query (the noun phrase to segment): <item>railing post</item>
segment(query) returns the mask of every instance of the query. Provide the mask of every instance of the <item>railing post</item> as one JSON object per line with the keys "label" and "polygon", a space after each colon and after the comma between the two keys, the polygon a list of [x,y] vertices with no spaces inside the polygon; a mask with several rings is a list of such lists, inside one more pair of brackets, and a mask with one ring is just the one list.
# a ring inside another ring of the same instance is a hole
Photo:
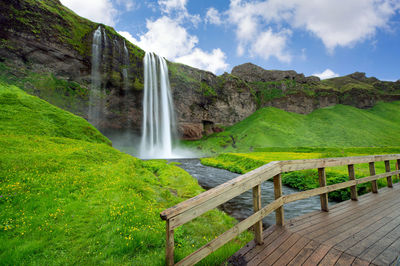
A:
{"label": "railing post", "polygon": [[[281,174],[277,174],[279,175],[274,176],[273,180],[274,182],[274,191],[275,199],[277,199],[281,197],[283,193],[282,192],[282,181]],[[275,210],[276,221],[276,225],[284,226],[284,210],[283,206],[282,206]]]}
{"label": "railing post", "polygon": [[[396,170],[399,170],[400,168],[400,159],[398,159],[397,162],[396,166]],[[400,173],[398,176],[398,180],[400,183]]]}
{"label": "railing post", "polygon": [[[261,209],[261,184],[257,185],[258,186],[253,187],[253,207],[255,213]],[[263,230],[262,219],[254,224],[255,238],[255,240],[258,245],[262,245],[263,243]]]}
{"label": "railing post", "polygon": [[[321,209],[322,210],[327,212],[329,211],[328,204],[328,194],[326,193],[320,195]],[[318,168],[319,180],[320,187],[325,187],[326,185],[326,177],[325,168]]]}
{"label": "railing post", "polygon": [[[356,201],[358,200],[357,187],[356,185],[350,187],[351,197],[352,200]],[[351,180],[355,180],[355,173],[354,166],[353,164],[349,164],[348,167],[349,179]]]}
{"label": "railing post", "polygon": [[170,224],[168,219],[166,222],[166,264],[167,266],[171,266],[174,265],[174,230],[170,228]]}
{"label": "railing post", "polygon": [[[386,172],[390,172],[391,171],[390,162],[391,161],[387,160],[385,162],[385,168]],[[392,176],[388,176],[387,179],[387,183],[388,187],[393,187],[393,185]]]}
{"label": "railing post", "polygon": [[[375,167],[375,163],[374,162],[370,162],[369,165],[370,174],[371,176],[376,175]],[[374,193],[378,193],[378,189],[377,182],[378,181],[375,180],[371,181],[372,192]]]}

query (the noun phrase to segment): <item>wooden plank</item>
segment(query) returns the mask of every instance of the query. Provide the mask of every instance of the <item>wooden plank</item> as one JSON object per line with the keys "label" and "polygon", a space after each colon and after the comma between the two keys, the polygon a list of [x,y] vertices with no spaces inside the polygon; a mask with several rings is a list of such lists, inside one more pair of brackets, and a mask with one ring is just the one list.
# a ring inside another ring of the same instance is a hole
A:
{"label": "wooden plank", "polygon": [[298,234],[293,234],[288,238],[277,248],[268,256],[265,256],[264,258],[261,262],[262,265],[273,265],[282,255],[283,254],[293,246],[302,236]]}
{"label": "wooden plank", "polygon": [[286,265],[297,256],[300,251],[310,242],[310,240],[304,237],[302,237],[288,250],[277,260],[275,264],[278,265]]}
{"label": "wooden plank", "polygon": [[[279,174],[273,177],[275,178],[273,179],[274,183],[274,193],[275,199],[279,199],[283,195],[282,190],[282,183],[281,174]],[[283,226],[284,224],[284,208],[285,207],[281,206],[275,210],[276,221],[276,225],[280,225]]]}
{"label": "wooden plank", "polygon": [[336,262],[342,254],[343,252],[338,250],[334,248],[331,248],[324,258],[320,261],[319,265],[322,266],[330,266],[335,265]]}
{"label": "wooden plank", "polygon": [[370,263],[359,258],[356,258],[351,265],[354,266],[369,266],[370,264]]}
{"label": "wooden plank", "polygon": [[374,243],[366,250],[362,253],[361,253],[359,257],[366,261],[371,262],[390,246],[399,238],[400,238],[400,226],[398,226],[389,232],[379,240]]}
{"label": "wooden plank", "polygon": [[309,257],[304,263],[304,265],[318,265],[318,264],[324,257],[329,251],[332,247],[330,246],[321,244]]}
{"label": "wooden plank", "polygon": [[[257,185],[257,186],[253,188],[253,207],[255,213],[261,209],[261,185]],[[261,220],[254,224],[255,238],[256,243],[259,245],[263,244],[263,225]]]}
{"label": "wooden plank", "polygon": [[350,164],[357,164],[390,160],[395,160],[400,158],[400,154],[394,154],[390,155],[377,155],[365,156],[347,157],[335,158],[313,159],[298,160],[286,161],[281,161],[282,172],[287,172],[294,171],[311,169],[332,167],[337,166],[342,166]]}
{"label": "wooden plank", "polygon": [[246,262],[250,261],[255,257],[267,246],[273,242],[277,239],[281,237],[287,230],[284,230],[283,227],[279,226],[272,226],[276,229],[274,231],[269,237],[265,238],[264,239],[264,244],[261,246],[258,245],[254,247],[255,248],[251,250],[246,254],[244,256],[244,261]]}
{"label": "wooden plank", "polygon": [[[385,162],[385,168],[386,172],[391,172],[390,163],[389,159],[388,161],[387,159]],[[388,187],[391,187],[392,189],[393,185],[392,176],[388,176],[387,179],[387,183]]]}
{"label": "wooden plank", "polygon": [[284,242],[293,234],[287,231],[283,231],[285,232],[277,239],[268,245],[264,246],[264,249],[259,252],[252,260],[247,263],[247,266],[259,265],[263,259],[267,257],[274,251]]}
{"label": "wooden plank", "polygon": [[[320,194],[321,210],[328,212],[329,211],[328,202],[328,193],[322,193],[324,194]],[[318,168],[319,182],[320,187],[326,187],[327,183],[326,182],[326,177],[325,168]]]}
{"label": "wooden plank", "polygon": [[174,265],[174,231],[175,230],[171,229],[168,219],[166,222],[166,264],[169,266],[170,266]]}
{"label": "wooden plank", "polygon": [[[373,193],[378,193],[378,189],[377,182],[378,181],[375,180],[371,181],[371,188]],[[374,162],[370,162],[369,165],[370,175],[373,176],[376,174],[375,169],[375,164]]]}
{"label": "wooden plank", "polygon": [[250,216],[219,236],[215,239],[211,241],[196,251],[186,257],[176,264],[178,265],[191,265],[196,263],[210,254],[231,240],[236,237],[241,233],[272,212],[282,204],[281,198],[269,204],[263,208],[259,211]]}
{"label": "wooden plank", "polygon": [[303,264],[304,261],[308,259],[308,258],[314,251],[314,250],[318,248],[320,244],[318,242],[311,240],[296,256],[296,257],[291,260],[288,264],[289,265],[297,266]]}
{"label": "wooden plank", "polygon": [[354,261],[356,257],[350,255],[346,253],[342,253],[342,254],[339,258],[335,264],[336,265],[340,266],[347,265],[351,265]]}
{"label": "wooden plank", "polygon": [[[400,159],[397,159],[396,164],[396,170],[400,170]],[[400,172],[398,176],[398,180],[400,183]]]}
{"label": "wooden plank", "polygon": [[346,250],[347,253],[358,257],[361,254],[376,242],[378,241],[394,228],[393,227],[398,225],[400,222],[400,217],[397,217],[397,219],[395,218],[390,219],[390,221],[376,231],[360,241],[350,248]]}
{"label": "wooden plank", "polygon": [[[357,187],[356,185],[350,187],[351,196],[351,200],[357,201],[358,200]],[[355,173],[354,166],[355,165],[351,164],[349,166],[348,164],[348,169],[349,179],[351,180],[355,180]]]}
{"label": "wooden plank", "polygon": [[[251,182],[250,186],[246,186],[244,192],[276,175],[281,172],[280,166],[280,162],[274,161],[267,164],[245,174],[237,177],[222,184],[216,187],[202,193],[194,197],[189,199],[163,211],[160,215],[163,220],[168,219],[188,210],[200,204],[212,200],[214,198],[231,191],[233,189],[246,183]],[[233,194],[233,197],[238,196]],[[241,194],[241,191],[238,195]],[[259,176],[263,176],[262,178]]]}
{"label": "wooden plank", "polygon": [[395,261],[398,260],[398,259],[400,255],[400,238],[399,238],[395,241],[378,256],[372,261],[373,264],[380,265],[394,265]]}

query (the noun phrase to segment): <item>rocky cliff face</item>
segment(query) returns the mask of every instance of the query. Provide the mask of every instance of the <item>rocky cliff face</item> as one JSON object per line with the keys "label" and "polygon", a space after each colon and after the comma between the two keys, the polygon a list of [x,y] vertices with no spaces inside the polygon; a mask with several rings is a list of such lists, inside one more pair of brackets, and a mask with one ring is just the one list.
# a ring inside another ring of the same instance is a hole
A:
{"label": "rocky cliff face", "polygon": [[[144,51],[130,43],[108,26],[92,22],[78,16],[56,0],[10,0],[0,2],[0,71],[0,80],[15,84],[53,104],[86,118],[88,113],[91,78],[93,33],[100,27],[102,34],[101,48],[102,52],[100,72],[101,78],[101,86],[104,90],[105,108],[101,111],[103,119],[99,127],[106,129],[126,129],[140,131],[142,120],[143,72],[143,61]],[[400,100],[400,82],[385,82],[372,78],[367,78],[364,73],[355,73],[348,76],[322,81],[315,77],[307,77],[294,71],[267,70],[249,63],[234,67],[231,74],[225,73],[220,76],[184,65],[169,62],[169,73],[177,117],[179,131],[182,137],[188,139],[198,139],[204,135],[223,130],[223,126],[228,126],[242,120],[259,108],[266,106],[272,106],[298,113],[308,113],[316,109],[340,103],[363,108],[371,107],[379,100]],[[126,58],[125,45],[128,51],[128,59]]]}

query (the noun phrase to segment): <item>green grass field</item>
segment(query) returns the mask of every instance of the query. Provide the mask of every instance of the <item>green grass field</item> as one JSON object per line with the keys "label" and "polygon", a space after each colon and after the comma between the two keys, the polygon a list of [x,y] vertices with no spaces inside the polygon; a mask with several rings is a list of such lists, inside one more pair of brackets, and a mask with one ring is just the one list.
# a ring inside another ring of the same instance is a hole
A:
{"label": "green grass field", "polygon": [[[159,213],[166,208],[202,192],[196,180],[183,170],[161,160],[143,161],[118,151],[110,146],[110,141],[84,120],[25,93],[19,89],[2,83],[0,89],[0,265],[74,265],[78,264],[147,265],[164,265],[165,235],[165,223],[159,218]],[[232,226],[236,221],[222,212],[214,209],[175,231],[176,258],[181,259]],[[219,264],[251,239],[251,233],[246,233],[204,260],[203,264]]]}
{"label": "green grass field", "polygon": [[242,121],[228,128],[223,132],[213,134],[198,141],[186,142],[187,146],[201,150],[206,153],[237,152],[244,152],[255,151],[268,147],[331,147],[335,148],[352,147],[383,147],[400,146],[400,111],[400,101],[390,103],[379,103],[371,109],[365,110],[343,105],[338,105],[317,110],[307,115],[292,113],[271,107],[260,109]]}

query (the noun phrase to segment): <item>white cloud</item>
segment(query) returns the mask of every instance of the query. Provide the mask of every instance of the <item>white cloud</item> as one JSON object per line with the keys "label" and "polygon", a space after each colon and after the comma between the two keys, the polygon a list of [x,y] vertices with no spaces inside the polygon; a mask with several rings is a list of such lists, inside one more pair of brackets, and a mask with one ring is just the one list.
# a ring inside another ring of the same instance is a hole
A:
{"label": "white cloud", "polygon": [[[399,0],[307,0],[277,0],[255,1],[231,0],[229,9],[226,12],[230,22],[235,28],[238,43],[237,49],[239,56],[247,52],[251,54],[258,54],[255,43],[260,41],[260,34],[266,38],[266,32],[272,28],[276,36],[270,36],[270,40],[276,42],[281,42],[286,48],[289,37],[284,40],[279,39],[282,35],[282,28],[298,29],[308,31],[321,40],[329,52],[333,52],[336,47],[352,47],[357,43],[373,37],[378,29],[388,29],[391,17],[397,13],[400,9],[400,5]],[[278,60],[283,61],[287,60],[288,52],[284,50],[279,50],[276,45],[276,54],[281,56],[276,56]],[[274,37],[279,38],[274,41]]]}
{"label": "white cloud", "polygon": [[116,1],[118,5],[123,6],[123,7],[126,11],[130,11],[135,10],[139,8],[139,4],[133,0],[116,0]]}
{"label": "white cloud", "polygon": [[185,10],[186,12],[186,7],[187,0],[159,0],[158,3],[160,6],[162,11],[165,13],[169,14],[173,12],[174,11],[180,11]]}
{"label": "white cloud", "polygon": [[219,12],[219,11],[212,7],[208,9],[206,14],[205,21],[207,23],[218,25],[221,25],[222,23],[220,16],[221,16]]}
{"label": "white cloud", "polygon": [[115,8],[110,0],[61,0],[61,3],[76,13],[81,16],[89,19],[95,22],[101,23],[112,26],[115,26],[117,20],[117,16],[118,12]]}
{"label": "white cloud", "polygon": [[175,61],[185,64],[198,68],[207,70],[215,73],[219,71],[223,71],[227,69],[228,65],[225,60],[226,60],[226,55],[219,49],[213,49],[211,53],[205,52],[198,48],[195,48],[191,53],[180,57],[175,59],[177,60]]}
{"label": "white cloud", "polygon": [[283,62],[287,62],[287,63],[291,61],[291,56],[286,50],[286,45],[287,39],[291,34],[291,30],[283,30],[278,33],[274,33],[270,27],[267,31],[261,32],[252,44],[251,52],[267,60],[271,57],[276,57],[279,61]]}
{"label": "white cloud", "polygon": [[185,28],[176,21],[166,16],[164,16],[154,21],[147,21],[147,27],[148,31],[137,39],[128,32],[117,32],[128,40],[137,45],[146,51],[153,52],[170,60],[180,62],[191,66],[208,70],[215,73],[219,71],[224,70],[228,67],[225,54],[219,49],[215,49],[210,53],[204,51],[195,47],[198,42],[198,37],[189,34]]}
{"label": "white cloud", "polygon": [[321,79],[327,79],[337,77],[340,75],[334,72],[330,69],[326,69],[326,70],[320,73],[316,73],[312,74],[312,76],[316,76],[320,78]]}

